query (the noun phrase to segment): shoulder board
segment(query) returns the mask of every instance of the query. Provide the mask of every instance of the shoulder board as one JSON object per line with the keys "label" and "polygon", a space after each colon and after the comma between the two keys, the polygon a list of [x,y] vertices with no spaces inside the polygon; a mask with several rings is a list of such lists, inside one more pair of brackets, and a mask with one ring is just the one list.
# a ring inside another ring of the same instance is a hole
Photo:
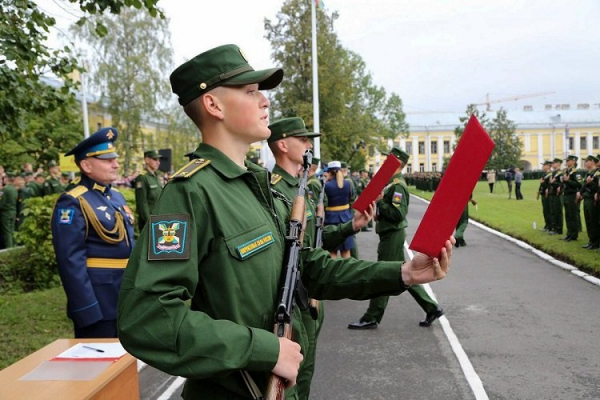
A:
{"label": "shoulder board", "polygon": [[81,177],[76,177],[71,183],[71,184],[75,184],[75,185],[79,184],[79,183],[81,179]]}
{"label": "shoulder board", "polygon": [[75,198],[77,198],[81,196],[83,194],[89,190],[84,186],[80,185],[81,186],[78,186],[69,191],[67,194]]}
{"label": "shoulder board", "polygon": [[270,180],[271,185],[276,185],[282,178],[283,177],[278,174],[272,174],[271,177],[271,182]]}
{"label": "shoulder board", "polygon": [[396,177],[393,181],[393,184],[399,184],[401,183],[401,179],[397,178]]}
{"label": "shoulder board", "polygon": [[200,159],[195,159],[191,161],[180,169],[174,174],[170,178],[169,180],[186,179],[193,175],[200,170],[208,165],[212,161],[202,158],[198,158]]}
{"label": "shoulder board", "polygon": [[121,192],[117,189],[113,187],[111,187],[111,190],[115,192],[119,193]]}

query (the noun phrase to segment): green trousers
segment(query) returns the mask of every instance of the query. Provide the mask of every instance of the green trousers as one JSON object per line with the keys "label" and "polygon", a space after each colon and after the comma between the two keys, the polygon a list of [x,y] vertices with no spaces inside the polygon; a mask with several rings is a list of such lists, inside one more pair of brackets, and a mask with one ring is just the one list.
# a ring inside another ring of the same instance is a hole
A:
{"label": "green trousers", "polygon": [[584,197],[584,215],[586,226],[586,228],[589,240],[589,244],[596,246],[600,245],[600,229],[598,208],[594,201],[593,195]]}
{"label": "green trousers", "polygon": [[298,394],[299,399],[304,400],[309,399],[310,392],[310,388],[315,368],[317,344],[317,340],[324,320],[324,310],[323,303],[319,301],[319,316],[317,320],[313,320],[309,312],[302,312],[302,319],[306,330],[307,336],[308,348],[307,352],[304,356],[304,360],[300,369],[297,380]]}
{"label": "green trousers", "polygon": [[0,237],[3,242],[4,247],[0,246],[0,248],[10,248],[14,247],[14,240],[13,236],[15,228],[16,212],[0,212]]}
{"label": "green trousers", "polygon": [[575,239],[577,239],[579,231],[578,220],[579,207],[576,203],[576,193],[568,194],[564,193],[563,200],[565,212],[565,217],[566,225],[567,229],[566,236]]}
{"label": "green trousers", "polygon": [[468,204],[467,204],[457,224],[456,229],[456,233],[455,238],[459,239],[464,239],[464,233],[468,225],[469,214],[468,207],[469,209]]}
{"label": "green trousers", "polygon": [[545,229],[551,229],[552,225],[550,206],[550,198],[545,196],[544,194],[541,194],[542,209],[543,213],[544,221],[545,225],[544,226]]}
{"label": "green trousers", "polygon": [[552,230],[557,233],[562,234],[563,230],[563,215],[562,196],[556,195],[552,195],[549,197],[550,201],[550,206],[552,213]]}
{"label": "green trousers", "polygon": [[[380,234],[380,241],[378,247],[378,261],[405,261],[404,253],[405,229]],[[370,300],[368,308],[362,319],[369,322],[374,321],[381,323],[385,310],[389,300],[389,296],[383,296]],[[423,286],[419,285],[413,285],[407,290],[425,312],[434,311],[438,306],[436,302],[427,294]]]}

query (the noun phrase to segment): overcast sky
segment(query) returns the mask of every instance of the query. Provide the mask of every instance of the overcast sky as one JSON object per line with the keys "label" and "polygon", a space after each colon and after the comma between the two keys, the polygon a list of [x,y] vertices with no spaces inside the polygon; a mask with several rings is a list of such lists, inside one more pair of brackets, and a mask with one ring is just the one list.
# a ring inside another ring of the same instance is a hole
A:
{"label": "overcast sky", "polygon": [[[407,112],[423,112],[464,111],[468,103],[484,102],[488,92],[491,100],[547,92],[556,93],[496,104],[494,108],[517,109],[530,104],[540,110],[544,104],[572,103],[600,104],[600,0],[411,0],[324,0],[326,12],[338,11],[339,17],[334,28],[343,45],[362,56],[376,84],[400,95]],[[159,4],[169,17],[176,65],[214,46],[229,43],[240,44],[254,68],[272,67],[270,44],[264,37],[264,18],[274,19],[283,2],[274,0],[219,0],[210,2],[193,0],[160,0]],[[38,0],[45,10],[50,10],[62,25],[76,18],[57,12],[52,0]]]}

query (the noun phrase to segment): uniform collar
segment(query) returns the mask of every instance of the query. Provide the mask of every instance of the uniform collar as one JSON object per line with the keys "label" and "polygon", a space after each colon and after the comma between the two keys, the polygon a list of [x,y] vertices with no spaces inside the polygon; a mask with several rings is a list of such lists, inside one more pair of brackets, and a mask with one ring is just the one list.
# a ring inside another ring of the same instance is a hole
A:
{"label": "uniform collar", "polygon": [[278,165],[276,164],[273,169],[272,173],[280,175],[285,182],[292,186],[297,186],[299,181],[299,179],[298,178],[291,175],[286,171]]}
{"label": "uniform collar", "polygon": [[[201,143],[197,149],[193,152],[194,158],[203,158],[211,161],[210,165],[214,168],[221,174],[230,179],[235,179],[248,172],[236,164],[228,157],[219,150],[214,147],[204,143]],[[263,169],[250,162],[246,161],[245,164],[249,171],[255,172]]]}
{"label": "uniform collar", "polygon": [[80,184],[85,186],[89,189],[91,189],[99,192],[104,195],[109,193],[111,189],[111,185],[104,185],[90,178],[86,175],[82,175],[80,183]]}
{"label": "uniform collar", "polygon": [[155,176],[156,176],[156,171],[153,172],[151,171],[146,167],[145,166],[145,171],[149,174]]}

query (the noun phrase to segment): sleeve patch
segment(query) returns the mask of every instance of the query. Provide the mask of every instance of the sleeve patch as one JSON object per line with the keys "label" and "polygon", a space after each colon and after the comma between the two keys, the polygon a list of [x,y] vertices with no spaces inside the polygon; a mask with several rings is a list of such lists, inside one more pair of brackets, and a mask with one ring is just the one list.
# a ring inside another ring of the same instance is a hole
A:
{"label": "sleeve patch", "polygon": [[74,208],[68,208],[62,209],[58,209],[57,218],[58,216],[58,223],[61,224],[68,225],[72,224],[74,216],[74,212],[75,212]]}
{"label": "sleeve patch", "polygon": [[172,214],[170,215],[159,215],[150,217],[149,236],[148,260],[186,260],[190,259],[191,252],[189,246],[190,242],[189,223],[189,214]]}
{"label": "sleeve patch", "polygon": [[403,198],[403,194],[400,192],[394,192],[394,194],[392,198],[392,202],[395,203],[401,203],[401,202]]}

